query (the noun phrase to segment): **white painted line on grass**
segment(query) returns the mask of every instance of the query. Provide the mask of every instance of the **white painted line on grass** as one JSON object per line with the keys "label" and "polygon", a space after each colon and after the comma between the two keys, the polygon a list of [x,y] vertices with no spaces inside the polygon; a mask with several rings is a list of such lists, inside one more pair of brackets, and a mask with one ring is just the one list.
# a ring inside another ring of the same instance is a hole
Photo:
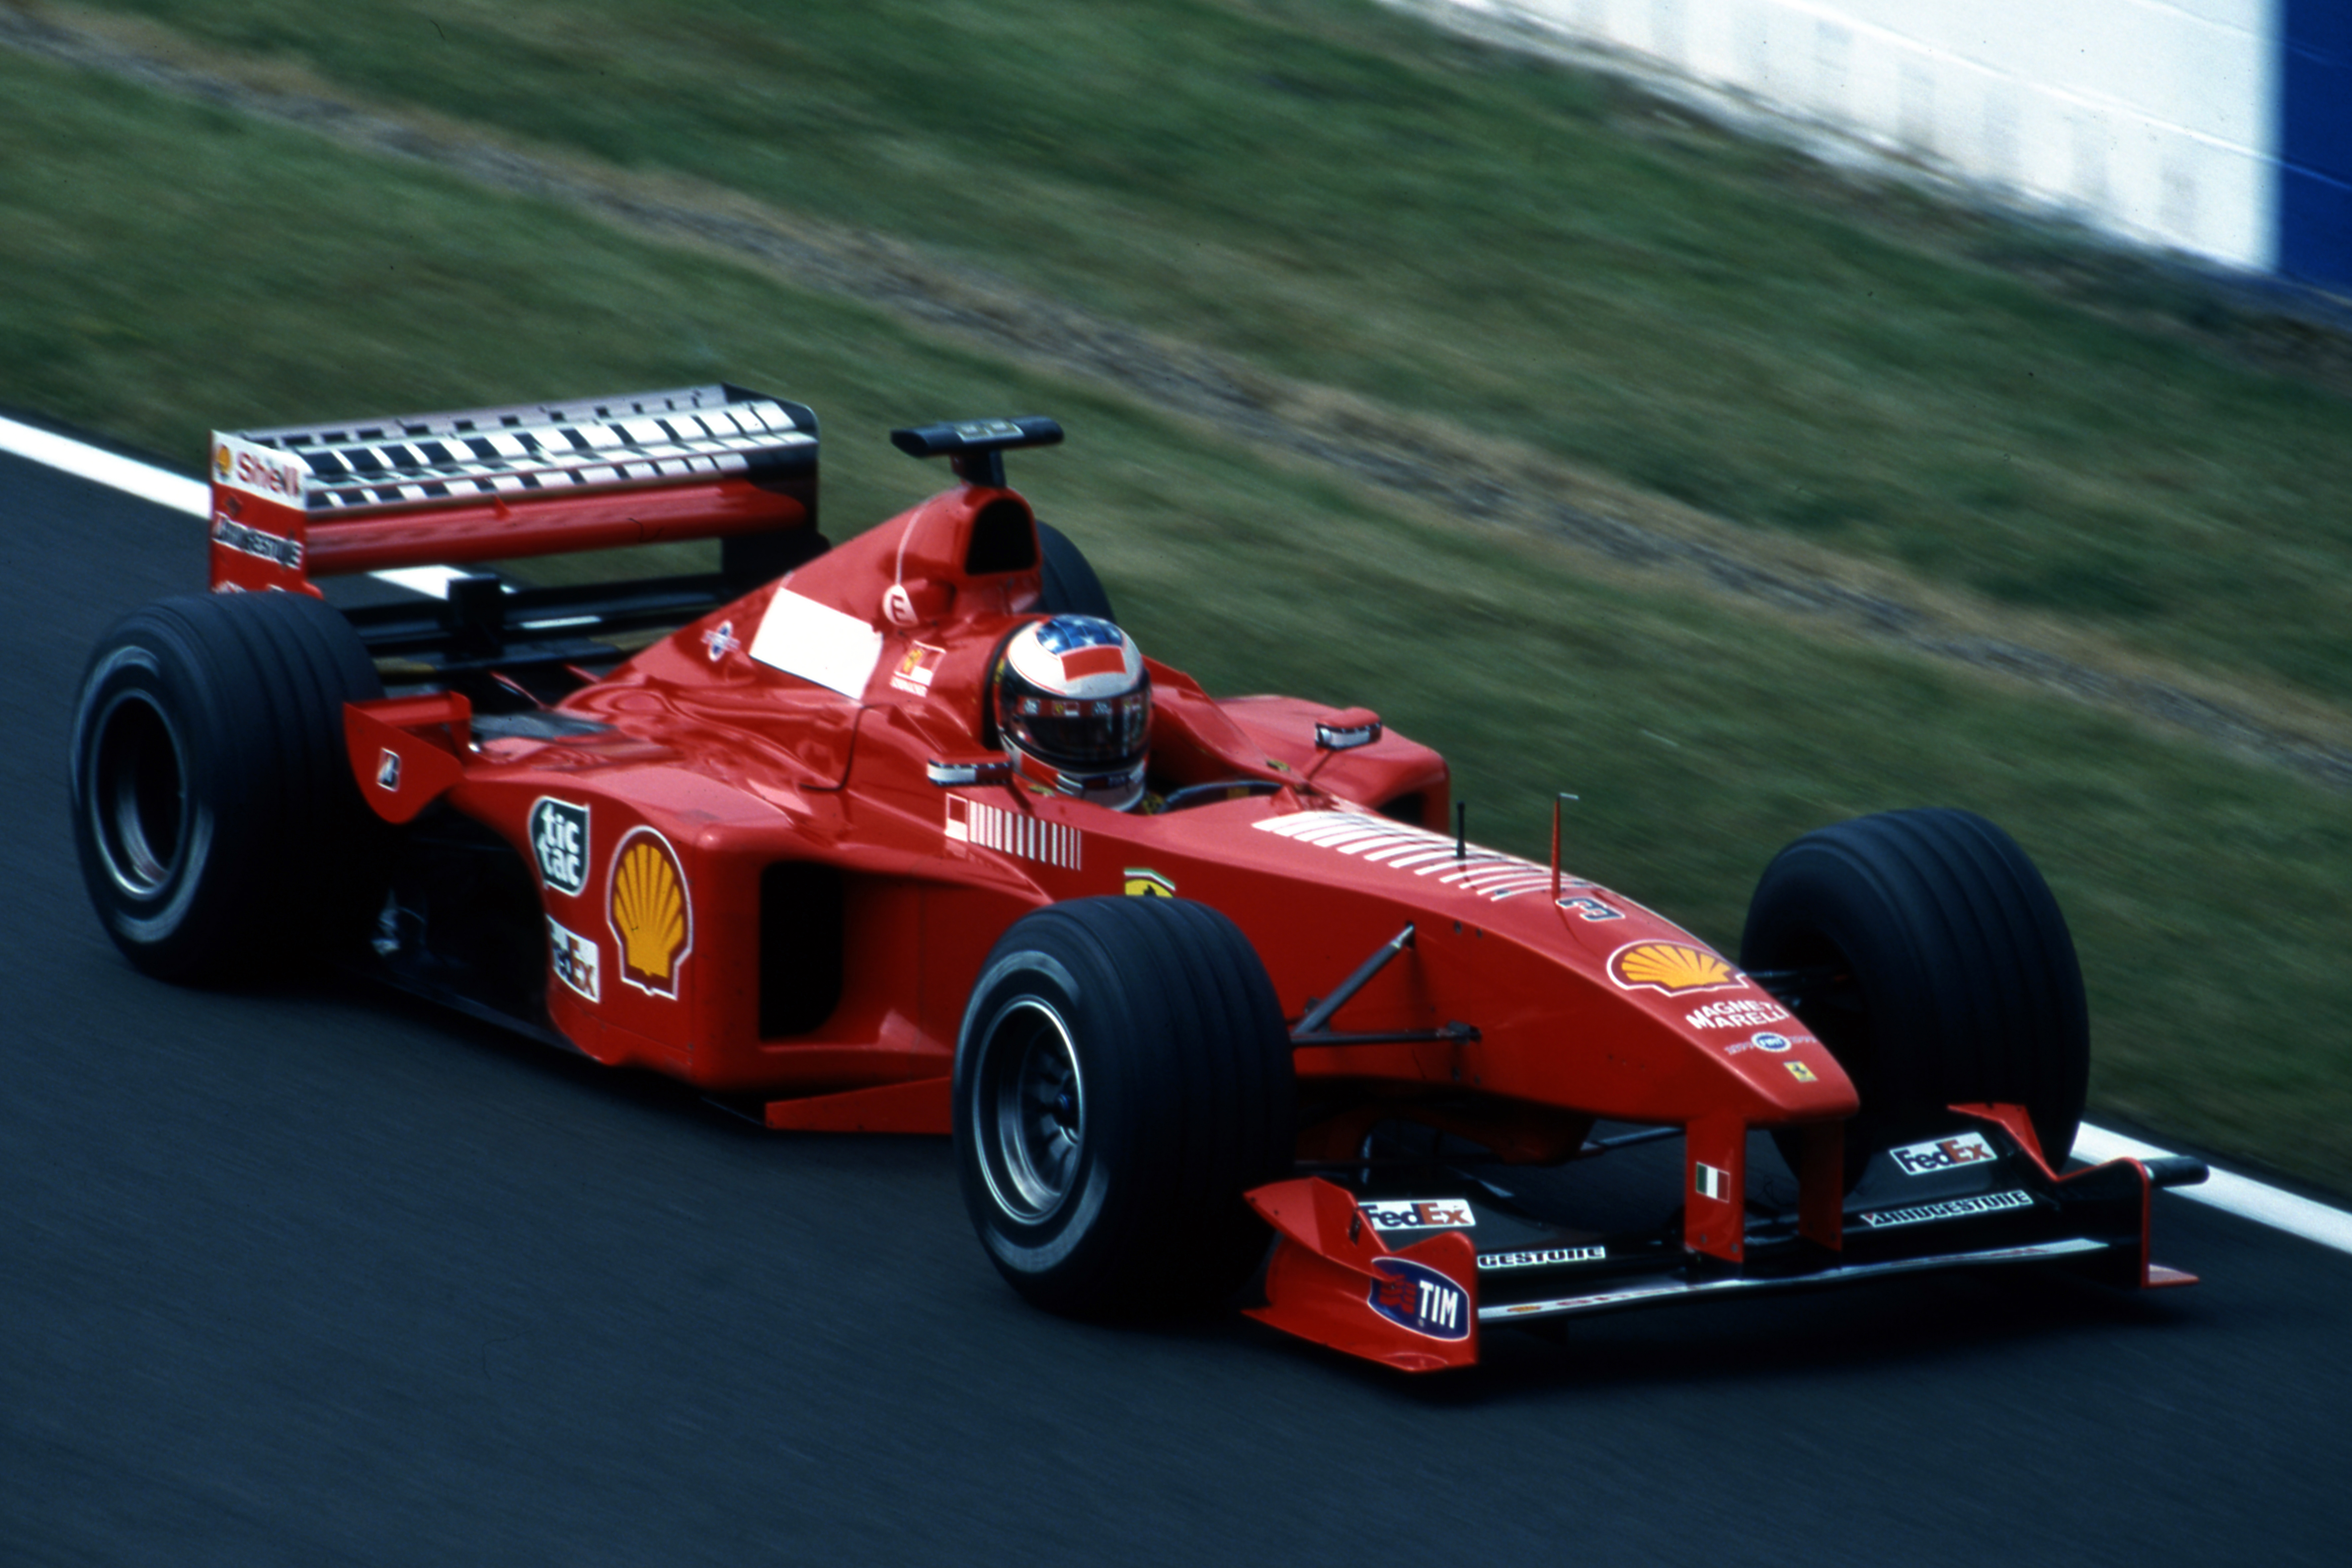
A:
{"label": "white painted line on grass", "polygon": [[0,449],[75,476],[89,479],[170,509],[204,518],[210,514],[209,489],[202,482],[0,416]]}
{"label": "white painted line on grass", "polygon": [[[0,416],[0,449],[197,517],[209,516],[209,491],[205,483]],[[2204,1184],[2170,1189],[2179,1195],[2352,1255],[2352,1215],[2215,1168]],[[2124,1157],[2146,1160],[2169,1157],[2168,1152],[2086,1123],[2081,1128],[2073,1153],[2089,1163]],[[447,577],[461,574],[455,568],[431,567],[374,574],[422,592],[446,596]]]}
{"label": "white painted line on grass", "polygon": [[[2198,1202],[2347,1253],[2352,1253],[2352,1215],[2214,1167],[2205,1184],[2168,1189],[2184,1198]],[[2075,1157],[2093,1163],[2126,1157],[2144,1161],[2168,1157],[2169,1152],[2087,1123],[2082,1126],[2073,1151]]]}

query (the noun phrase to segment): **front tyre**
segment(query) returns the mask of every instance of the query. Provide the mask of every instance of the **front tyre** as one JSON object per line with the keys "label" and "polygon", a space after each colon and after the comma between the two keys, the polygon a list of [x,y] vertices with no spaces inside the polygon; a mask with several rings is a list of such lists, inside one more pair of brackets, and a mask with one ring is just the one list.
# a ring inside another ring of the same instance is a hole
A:
{"label": "front tyre", "polygon": [[2019,845],[1994,824],[1964,810],[1918,809],[1868,816],[1817,830],[1792,842],[1767,867],[1751,900],[1740,947],[1741,967],[1780,993],[1855,1083],[1861,1109],[1846,1129],[1849,1184],[1871,1152],[1946,1128],[1951,1103],[1995,1101],[2024,1105],[2046,1157],[2062,1163],[2073,1146],[2084,1110],[2088,1080],[2088,1024],[2082,976],[2069,930],[2047,884]]}
{"label": "front tyre", "polygon": [[142,972],[182,984],[280,971],[353,924],[383,832],[360,796],[344,753],[342,705],[382,696],[382,686],[363,645],[338,613],[306,595],[192,595],[158,602],[122,619],[100,644],[89,663],[78,704],[70,766],[71,805],[78,853],[94,908],[118,948]]}
{"label": "front tyre", "polygon": [[1294,1149],[1295,1082],[1286,1028],[1269,978],[1248,942],[1223,914],[1185,900],[1100,898],[1053,905],[1024,916],[994,947],[972,994],[960,1036],[953,1084],[955,1143],[964,1198],[984,1248],[1005,1279],[1033,1304],[1076,1316],[1108,1316],[1203,1307],[1227,1297],[1255,1267],[1268,1236],[1242,1194],[1287,1171]]}

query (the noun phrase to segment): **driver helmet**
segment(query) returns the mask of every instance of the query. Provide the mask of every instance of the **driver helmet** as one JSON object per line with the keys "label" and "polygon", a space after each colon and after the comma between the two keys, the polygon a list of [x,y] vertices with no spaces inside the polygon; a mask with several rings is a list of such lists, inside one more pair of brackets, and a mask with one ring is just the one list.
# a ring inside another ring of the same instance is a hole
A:
{"label": "driver helmet", "polygon": [[1142,798],[1150,721],[1150,683],[1139,647],[1122,629],[1106,619],[1080,615],[1061,615],[1025,625],[1007,639],[992,679],[994,716],[1002,742],[1022,775],[1056,793],[1126,811]]}

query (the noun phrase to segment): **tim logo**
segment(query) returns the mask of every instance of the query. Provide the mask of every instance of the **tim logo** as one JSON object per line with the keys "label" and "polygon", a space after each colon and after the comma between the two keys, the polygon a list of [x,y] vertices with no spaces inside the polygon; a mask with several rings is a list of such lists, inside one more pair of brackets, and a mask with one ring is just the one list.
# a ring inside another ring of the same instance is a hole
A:
{"label": "tim logo", "polygon": [[1980,1134],[1966,1133],[1952,1138],[1889,1150],[1890,1156],[1907,1175],[1918,1176],[1997,1158],[1994,1150]]}
{"label": "tim logo", "polygon": [[1409,1259],[1384,1257],[1370,1261],[1373,1279],[1368,1299],[1370,1306],[1381,1316],[1412,1332],[1438,1340],[1459,1341],[1469,1337],[1471,1318],[1468,1292],[1443,1273]]}

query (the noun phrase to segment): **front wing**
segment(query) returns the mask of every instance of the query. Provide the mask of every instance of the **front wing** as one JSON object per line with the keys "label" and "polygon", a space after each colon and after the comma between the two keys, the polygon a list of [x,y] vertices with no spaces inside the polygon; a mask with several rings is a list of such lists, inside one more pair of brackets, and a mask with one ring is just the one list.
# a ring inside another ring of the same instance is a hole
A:
{"label": "front wing", "polygon": [[1376,1167],[1294,1178],[1255,1189],[1248,1198],[1278,1236],[1265,1278],[1266,1304],[1250,1314],[1285,1331],[1406,1371],[1433,1371],[1475,1363],[1485,1331],[1629,1307],[1861,1282],[1915,1271],[2059,1261],[2116,1286],[2152,1288],[2195,1283],[2194,1277],[2153,1263],[2147,1254],[2152,1191],[2205,1179],[2200,1162],[2118,1160],[2064,1173],[2046,1163],[2019,1107],[1954,1106],[1957,1121],[1948,1135],[1876,1154],[1844,1200],[1836,1247],[1824,1246],[1797,1211],[1749,1205],[1741,1261],[1734,1265],[1687,1247],[1680,1221],[1649,1231],[1595,1233],[1471,1178],[1439,1198],[1427,1175],[1404,1179]]}

